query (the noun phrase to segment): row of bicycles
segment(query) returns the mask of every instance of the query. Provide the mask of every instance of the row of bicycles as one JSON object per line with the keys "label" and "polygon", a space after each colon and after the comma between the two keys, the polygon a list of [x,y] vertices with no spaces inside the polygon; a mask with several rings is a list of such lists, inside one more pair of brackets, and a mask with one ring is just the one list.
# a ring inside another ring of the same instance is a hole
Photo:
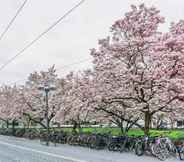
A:
{"label": "row of bicycles", "polygon": [[128,152],[132,152],[136,154],[137,156],[141,156],[144,154],[150,154],[163,161],[170,157],[170,156],[174,156],[180,159],[180,160],[184,160],[184,139],[180,139],[174,142],[169,139],[170,138],[164,137],[150,137],[146,136],[142,137],[138,137],[118,136],[113,136],[101,134],[68,134],[64,132],[60,132],[62,133],[53,133],[49,135],[43,133],[40,137],[40,142],[44,142],[48,140],[56,145],[58,143],[88,147],[94,149],[107,149],[110,151]]}

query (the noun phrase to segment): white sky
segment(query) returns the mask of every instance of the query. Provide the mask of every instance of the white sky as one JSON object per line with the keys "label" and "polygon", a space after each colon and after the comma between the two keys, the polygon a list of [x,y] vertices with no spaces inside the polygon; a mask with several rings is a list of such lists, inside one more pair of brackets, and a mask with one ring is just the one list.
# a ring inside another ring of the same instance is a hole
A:
{"label": "white sky", "polygon": [[[66,18],[51,31],[25,52],[0,72],[0,84],[7,84],[18,81],[18,84],[22,82],[21,80],[26,79],[29,74],[34,71],[38,71],[47,69],[50,66],[54,64],[61,70],[58,73],[60,77],[72,70],[83,69],[87,68],[91,66],[90,60],[86,62],[65,67],[62,71],[61,67],[90,58],[89,49],[96,47],[99,40],[97,39],[106,37],[109,33],[109,28],[113,23],[116,20],[123,17],[124,13],[130,9],[130,4],[137,4],[144,1],[149,6],[153,5],[160,9],[163,16],[166,17],[166,24],[162,26],[162,30],[168,30],[168,27],[171,21],[177,21],[180,19],[184,19],[184,0],[86,0],[82,5]],[[21,49],[61,16],[69,9],[79,2],[79,0],[28,0],[26,5],[2,40],[0,42],[0,65],[4,63],[13,56]],[[0,32],[2,32],[24,0],[0,0]]]}

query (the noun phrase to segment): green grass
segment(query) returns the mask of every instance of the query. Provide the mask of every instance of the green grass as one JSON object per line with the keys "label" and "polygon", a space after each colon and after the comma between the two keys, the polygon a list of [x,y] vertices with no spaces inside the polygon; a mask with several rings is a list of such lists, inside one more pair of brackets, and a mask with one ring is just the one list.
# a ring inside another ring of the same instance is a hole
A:
{"label": "green grass", "polygon": [[[154,137],[155,136],[164,136],[168,137],[172,139],[177,139],[183,137],[184,137],[184,129],[167,130],[156,130],[152,129],[154,130],[150,130],[150,136]],[[104,128],[94,128],[90,127],[88,128],[82,128],[82,132],[87,133],[95,133],[108,134],[110,133],[112,135],[121,135],[121,130],[118,128],[112,128],[108,127]],[[138,129],[131,129],[130,131],[129,129],[128,136],[144,136],[144,132],[142,130]],[[71,132],[73,130],[70,128],[62,128],[63,130],[67,132]]]}
{"label": "green grass", "polygon": [[[82,132],[87,133],[95,133],[106,134],[117,135],[121,135],[121,130],[118,128],[113,128],[107,127],[103,128],[99,127],[85,127],[87,128],[82,128]],[[70,128],[63,128],[61,129],[67,132],[71,132],[73,130]]]}

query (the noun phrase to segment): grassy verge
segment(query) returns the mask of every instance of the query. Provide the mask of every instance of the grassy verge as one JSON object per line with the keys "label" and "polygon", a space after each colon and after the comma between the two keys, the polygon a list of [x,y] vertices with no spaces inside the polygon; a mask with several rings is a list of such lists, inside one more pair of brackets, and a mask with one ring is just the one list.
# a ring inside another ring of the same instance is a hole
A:
{"label": "grassy verge", "polygon": [[[108,134],[116,136],[118,135],[122,135],[120,129],[115,127],[102,127],[104,128],[98,127],[84,127],[86,128],[82,128],[82,132],[85,133],[89,133],[89,134],[93,133]],[[168,137],[172,139],[177,139],[183,137],[184,137],[184,129],[166,130],[152,130],[154,129],[150,130],[150,136],[154,137],[155,136],[164,136]],[[142,130],[138,129],[132,129],[128,131],[128,136],[136,136],[134,137],[140,136],[144,136],[144,132]],[[68,133],[72,132],[72,128],[54,128],[55,131],[61,131],[68,132]],[[31,128],[30,127],[29,132],[40,132],[45,130],[41,128],[40,128]],[[11,128],[8,128],[9,132],[11,133]],[[16,128],[16,130],[20,130],[23,128]],[[2,135],[1,131],[3,131],[3,132],[5,131],[0,129],[0,132]]]}
{"label": "grassy verge", "polygon": [[[165,136],[173,139],[177,139],[183,137],[184,137],[184,129],[176,129],[174,130],[150,130],[150,136],[154,137],[155,136],[162,136],[160,135]],[[84,128],[81,130],[85,133],[93,133],[110,134],[115,136],[120,135],[121,135],[121,130],[118,128]],[[129,129],[128,136],[144,136],[144,132],[142,130],[138,129],[131,129],[130,131]],[[63,130],[69,132],[73,130],[70,128],[63,128]]]}
{"label": "grassy verge", "polygon": [[[168,137],[172,139],[177,139],[183,137],[184,137],[184,129],[176,129],[172,130],[150,130],[150,136],[154,137],[155,136],[162,136],[160,135]],[[117,136],[115,135],[121,135],[121,130],[118,128],[94,128],[88,127],[90,128],[84,128],[83,127],[82,132],[87,133],[94,133],[109,134]],[[130,131],[129,129],[128,136],[144,136],[144,132],[142,130],[138,129],[131,129]],[[63,128],[61,129],[67,132],[71,132],[73,130],[70,128]]]}

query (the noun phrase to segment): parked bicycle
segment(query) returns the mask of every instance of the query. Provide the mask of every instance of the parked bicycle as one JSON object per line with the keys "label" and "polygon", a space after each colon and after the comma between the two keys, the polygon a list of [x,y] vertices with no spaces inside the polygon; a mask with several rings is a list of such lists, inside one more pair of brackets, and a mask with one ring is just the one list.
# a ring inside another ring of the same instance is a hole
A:
{"label": "parked bicycle", "polygon": [[166,160],[168,158],[169,152],[167,148],[163,143],[161,138],[157,138],[145,136],[146,137],[142,137],[144,138],[138,140],[135,145],[135,151],[136,155],[141,156],[146,152],[148,152],[152,154],[154,156],[161,160]]}

